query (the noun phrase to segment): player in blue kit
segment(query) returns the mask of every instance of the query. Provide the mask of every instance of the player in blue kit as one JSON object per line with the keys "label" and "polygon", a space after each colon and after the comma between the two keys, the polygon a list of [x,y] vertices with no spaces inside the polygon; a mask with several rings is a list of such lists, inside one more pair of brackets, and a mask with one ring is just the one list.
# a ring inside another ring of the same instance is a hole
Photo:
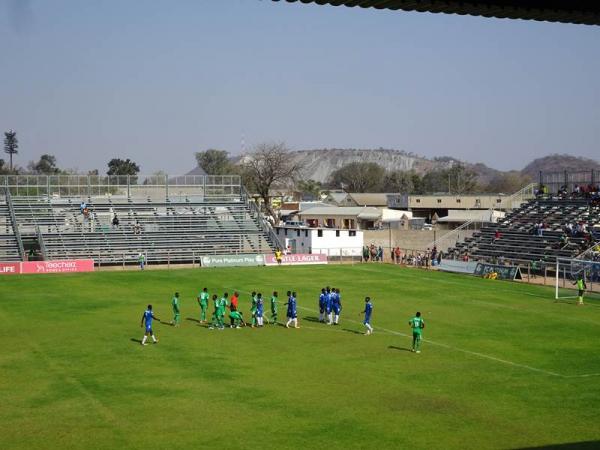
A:
{"label": "player in blue kit", "polygon": [[333,324],[335,325],[339,325],[339,317],[341,310],[342,307],[341,302],[341,297],[339,288],[334,290],[336,291],[332,293],[332,309],[334,316]]}
{"label": "player in blue kit", "polygon": [[296,292],[287,291],[288,301],[286,304],[287,306],[287,316],[288,320],[286,324],[286,328],[289,328],[290,323],[294,323],[294,328],[299,328],[298,324],[297,315]]}
{"label": "player in blue kit", "polygon": [[256,312],[255,312],[257,324],[260,327],[264,326],[263,325],[264,302],[262,297],[262,293],[258,293],[256,297]]}
{"label": "player in blue kit", "polygon": [[152,319],[159,321],[161,320],[154,316],[152,309],[152,305],[148,305],[147,310],[143,313],[140,326],[143,327],[145,322],[145,333],[141,342],[142,345],[146,345],[146,341],[149,335],[152,337],[153,343],[159,343],[155,336],[152,329]]}
{"label": "player in blue kit", "polygon": [[363,324],[366,326],[367,330],[365,334],[365,335],[369,335],[373,333],[373,329],[370,324],[371,317],[373,308],[370,297],[367,296],[365,299],[365,310],[359,314],[364,314],[364,319]]}
{"label": "player in blue kit", "polygon": [[319,296],[319,322],[324,322],[325,311],[326,307],[326,292],[325,288],[321,288],[321,293]]}
{"label": "player in blue kit", "polygon": [[335,292],[335,288],[330,289],[328,286],[326,289],[326,300],[325,309],[327,320],[327,324],[330,325],[333,323],[332,318],[332,305],[333,297]]}

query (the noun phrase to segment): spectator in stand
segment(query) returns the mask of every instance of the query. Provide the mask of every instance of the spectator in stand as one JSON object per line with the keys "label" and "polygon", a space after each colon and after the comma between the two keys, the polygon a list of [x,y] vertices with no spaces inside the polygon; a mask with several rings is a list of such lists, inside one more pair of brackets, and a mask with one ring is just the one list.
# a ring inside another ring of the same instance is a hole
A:
{"label": "spectator in stand", "polygon": [[86,202],[82,200],[80,204],[80,211],[83,215],[84,210],[88,207],[87,206]]}
{"label": "spectator in stand", "polygon": [[559,198],[563,199],[567,197],[568,193],[567,187],[566,185],[562,185],[559,190],[558,195]]}
{"label": "spectator in stand", "polygon": [[114,228],[118,228],[119,224],[119,220],[117,214],[115,213],[113,218],[112,220],[112,224]]}
{"label": "spectator in stand", "polygon": [[542,184],[540,184],[538,188],[535,192],[535,196],[538,198],[543,196],[544,192],[544,185]]}
{"label": "spectator in stand", "polygon": [[543,237],[543,231],[545,226],[543,222],[540,222],[537,229],[537,234],[539,237]]}
{"label": "spectator in stand", "polygon": [[497,229],[495,232],[494,237],[492,241],[492,244],[495,244],[501,237],[502,236],[499,230]]}
{"label": "spectator in stand", "polygon": [[135,222],[133,229],[135,235],[136,233],[136,235],[141,233],[141,227],[138,221]]}

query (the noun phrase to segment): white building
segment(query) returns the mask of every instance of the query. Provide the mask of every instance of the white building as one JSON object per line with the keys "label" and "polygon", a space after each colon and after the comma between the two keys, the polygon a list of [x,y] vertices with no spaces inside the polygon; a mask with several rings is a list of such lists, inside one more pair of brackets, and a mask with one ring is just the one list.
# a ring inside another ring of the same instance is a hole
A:
{"label": "white building", "polygon": [[297,215],[301,221],[311,227],[317,227],[336,228],[353,230],[354,229],[367,229],[380,228],[385,223],[398,222],[412,218],[412,212],[385,208],[382,209],[374,207],[348,207],[326,206],[317,206],[300,210]]}
{"label": "white building", "polygon": [[363,245],[363,231],[354,229],[342,229],[314,228],[291,226],[275,227],[275,232],[291,251],[292,253],[319,254],[326,254],[329,256],[361,256]]}

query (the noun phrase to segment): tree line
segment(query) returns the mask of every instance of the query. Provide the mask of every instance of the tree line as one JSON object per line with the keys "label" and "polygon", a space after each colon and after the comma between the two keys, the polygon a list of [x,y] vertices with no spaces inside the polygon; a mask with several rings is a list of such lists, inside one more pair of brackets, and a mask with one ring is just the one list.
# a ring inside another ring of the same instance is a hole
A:
{"label": "tree line", "polygon": [[499,172],[492,177],[489,182],[481,183],[477,173],[461,163],[453,163],[450,167],[430,170],[421,175],[414,170],[402,171],[387,170],[375,162],[352,162],[334,171],[330,176],[324,187],[342,189],[348,192],[358,192],[422,194],[445,193],[460,195],[485,192],[494,193],[502,192],[507,193],[515,192],[532,181],[529,177],[517,171]]}
{"label": "tree line", "polygon": [[241,160],[234,163],[226,150],[210,149],[195,154],[198,165],[209,175],[240,174],[247,186],[267,201],[267,191],[275,186],[292,188],[312,198],[318,198],[321,193],[333,190],[343,190],[347,192],[394,193],[419,194],[447,193],[458,195],[480,192],[509,193],[515,192],[532,181],[529,177],[517,171],[499,172],[492,176],[489,182],[481,183],[476,172],[463,164],[455,162],[447,168],[433,169],[421,174],[413,170],[404,171],[388,170],[375,162],[351,162],[332,172],[324,184],[310,178],[310,174],[303,173],[302,168],[297,166],[284,144],[262,144],[256,147],[255,151],[243,156]]}
{"label": "tree line", "polygon": [[[5,160],[0,158],[0,175],[17,175],[21,174],[42,175],[60,175],[79,174],[74,169],[62,169],[58,166],[57,159],[54,155],[48,154],[42,154],[38,161],[30,161],[25,168],[13,164],[15,155],[19,154],[19,143],[17,134],[14,130],[4,131],[4,153],[9,154],[9,161],[7,165]],[[107,163],[108,168],[106,175],[137,175],[140,170],[140,165],[129,159],[113,158]],[[87,172],[88,175],[99,175],[99,170],[95,169]]]}

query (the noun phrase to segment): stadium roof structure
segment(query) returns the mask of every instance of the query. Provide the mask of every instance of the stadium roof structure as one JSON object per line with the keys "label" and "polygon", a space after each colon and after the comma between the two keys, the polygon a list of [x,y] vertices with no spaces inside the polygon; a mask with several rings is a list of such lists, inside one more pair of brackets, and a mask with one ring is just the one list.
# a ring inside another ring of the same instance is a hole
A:
{"label": "stadium roof structure", "polygon": [[312,3],[323,5],[342,6],[396,10],[454,14],[488,17],[531,20],[592,25],[600,25],[600,1],[578,0],[473,0],[469,1],[447,0],[285,0],[291,3],[295,2]]}

